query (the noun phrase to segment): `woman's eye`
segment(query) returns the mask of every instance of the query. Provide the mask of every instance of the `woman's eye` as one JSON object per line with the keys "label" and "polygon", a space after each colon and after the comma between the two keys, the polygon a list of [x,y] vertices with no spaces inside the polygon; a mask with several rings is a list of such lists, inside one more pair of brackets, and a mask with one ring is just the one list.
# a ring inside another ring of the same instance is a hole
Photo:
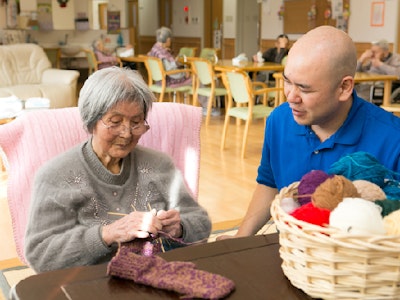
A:
{"label": "woman's eye", "polygon": [[116,120],[110,119],[110,124],[114,126],[119,125],[122,123],[122,120]]}

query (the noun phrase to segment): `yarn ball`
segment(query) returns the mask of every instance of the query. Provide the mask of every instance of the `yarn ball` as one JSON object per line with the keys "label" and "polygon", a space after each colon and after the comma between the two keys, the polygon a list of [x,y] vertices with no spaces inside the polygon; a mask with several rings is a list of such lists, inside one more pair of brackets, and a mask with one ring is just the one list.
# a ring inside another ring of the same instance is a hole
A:
{"label": "yarn ball", "polygon": [[353,234],[375,234],[382,235],[386,233],[384,226],[383,219],[381,215],[381,208],[373,202],[359,198],[344,198],[342,202],[331,212],[329,222],[330,226],[334,227],[346,232]]}
{"label": "yarn ball", "polygon": [[341,158],[336,162],[332,164],[328,172],[329,174],[333,174],[342,175],[352,181],[360,179],[365,180],[372,182],[376,184],[381,188],[384,186],[384,182],[385,178],[392,178],[393,172],[386,168],[372,155],[366,152],[354,152],[356,153],[349,154]]}
{"label": "yarn ball", "polygon": [[384,217],[395,211],[400,209],[400,201],[398,200],[390,200],[384,199],[386,200],[378,200],[374,202],[376,205],[380,206],[382,210],[381,215]]}
{"label": "yarn ball", "polygon": [[361,197],[353,183],[342,175],[335,175],[332,177],[327,179],[321,184],[317,187],[315,191],[312,195],[312,203],[317,207],[327,209],[331,211],[346,197]]}
{"label": "yarn ball", "polygon": [[288,197],[287,197],[280,200],[280,205],[283,210],[284,211],[288,214],[290,214],[299,207],[300,207],[300,205],[297,201],[292,198]]}
{"label": "yarn ball", "polygon": [[385,182],[383,189],[387,197],[387,199],[393,200],[397,200],[400,199],[400,182],[396,180],[392,179],[386,179]]}
{"label": "yarn ball", "polygon": [[291,213],[292,216],[297,219],[302,221],[321,226],[325,226],[329,224],[329,219],[330,211],[326,209],[319,208],[314,206],[312,202],[310,202],[306,204],[302,206],[301,206]]}
{"label": "yarn ball", "polygon": [[302,205],[303,205],[310,202],[311,200],[311,196],[314,192],[316,188],[328,178],[332,176],[321,170],[312,170],[304,175],[301,179],[298,186],[298,200],[301,206]]}
{"label": "yarn ball", "polygon": [[353,184],[356,188],[359,193],[361,198],[367,200],[373,201],[378,200],[382,200],[386,199],[386,195],[382,189],[379,186],[372,182],[365,180],[360,180],[362,179],[353,181]]}
{"label": "yarn ball", "polygon": [[400,210],[396,210],[383,218],[384,227],[387,235],[400,235]]}

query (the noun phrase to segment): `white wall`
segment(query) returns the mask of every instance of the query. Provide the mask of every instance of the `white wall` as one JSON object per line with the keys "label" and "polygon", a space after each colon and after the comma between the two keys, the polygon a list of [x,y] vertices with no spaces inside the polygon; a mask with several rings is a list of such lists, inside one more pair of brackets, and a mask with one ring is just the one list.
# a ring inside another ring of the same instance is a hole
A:
{"label": "white wall", "polygon": [[397,29],[397,17],[398,7],[398,0],[385,0],[384,22],[384,26],[378,27],[374,27],[370,25],[371,7],[372,2],[378,2],[373,0],[350,0],[350,4],[351,14],[349,22],[349,35],[352,37],[354,41],[361,42],[369,42],[378,40],[383,38],[392,43],[396,43]]}
{"label": "white wall", "polygon": [[[174,36],[185,37],[202,37],[203,35],[204,21],[203,17],[204,13],[204,0],[187,0],[183,1],[179,0],[173,0],[172,24],[171,28]],[[188,14],[183,10],[186,5],[189,9]],[[186,14],[188,17],[188,24],[185,20]]]}
{"label": "white wall", "polygon": [[140,16],[139,21],[139,35],[148,36],[154,36],[156,31],[158,27],[158,13],[157,15],[158,7],[158,1],[156,0],[139,0],[139,12]]}
{"label": "white wall", "polygon": [[223,34],[224,38],[236,38],[236,34],[237,12],[237,0],[224,0],[223,3]]}
{"label": "white wall", "polygon": [[[348,34],[349,34],[355,42],[370,42],[384,38],[393,43],[397,43],[396,39],[397,33],[397,18],[398,6],[400,5],[398,0],[385,0],[384,22],[384,26],[380,27],[374,27],[370,25],[371,6],[372,2],[378,2],[375,0],[350,0],[350,14]],[[262,28],[261,33],[262,39],[273,39],[280,34],[283,33],[283,20],[279,20],[278,13],[279,9],[283,2],[282,0],[262,0]],[[295,40],[301,35],[289,35],[290,40]]]}

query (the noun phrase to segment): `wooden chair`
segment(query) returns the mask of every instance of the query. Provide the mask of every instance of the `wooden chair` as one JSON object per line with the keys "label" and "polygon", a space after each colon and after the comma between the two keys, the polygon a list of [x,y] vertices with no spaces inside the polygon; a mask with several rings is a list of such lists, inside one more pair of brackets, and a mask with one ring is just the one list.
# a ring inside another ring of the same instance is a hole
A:
{"label": "wooden chair", "polygon": [[215,74],[212,63],[208,60],[203,58],[198,58],[194,57],[192,58],[188,58],[188,60],[191,64],[195,80],[193,96],[193,105],[198,105],[198,95],[204,96],[208,97],[207,110],[205,125],[209,125],[210,117],[212,109],[213,104],[216,97],[227,96],[227,90],[223,87],[217,87],[218,82],[217,81],[219,76]]}
{"label": "wooden chair", "polygon": [[43,48],[52,65],[53,68],[61,69],[60,63],[61,57],[61,49],[58,47],[54,47],[56,48]]}
{"label": "wooden chair", "polygon": [[180,57],[194,57],[196,56],[197,48],[198,47],[181,47],[177,56]]}
{"label": "wooden chair", "polygon": [[191,71],[187,69],[178,69],[167,71],[165,70],[163,65],[162,60],[156,57],[146,56],[141,56],[144,60],[148,75],[148,84],[150,88],[154,93],[159,94],[158,102],[163,102],[164,100],[165,94],[169,94],[171,99],[171,94],[173,94],[173,101],[179,102],[183,102],[181,99],[181,95],[185,93],[188,94],[193,91],[193,82],[189,84],[185,85],[178,84],[174,85],[167,85],[167,76],[180,73],[187,72],[191,73]]}
{"label": "wooden chair", "polygon": [[[10,123],[0,126],[0,144],[2,157],[8,173],[7,197],[12,223],[13,235],[19,259],[26,264],[24,253],[24,238],[31,194],[31,189],[35,173],[42,164],[62,152],[88,139],[88,134],[84,129],[77,107],[69,108],[42,110],[33,111],[22,115]],[[154,103],[147,119],[152,128],[140,138],[139,144],[169,154],[182,174],[190,192],[196,200],[198,193],[200,154],[200,131],[202,119],[201,108],[190,105],[171,103]]]}
{"label": "wooden chair", "polygon": [[220,50],[219,48],[202,48],[202,49],[199,56],[200,58],[204,58],[214,63],[218,62],[218,58]]}
{"label": "wooden chair", "polygon": [[[222,78],[228,92],[228,101],[225,113],[225,118],[221,142],[221,150],[225,149],[225,144],[227,132],[231,116],[240,120],[245,120],[245,126],[241,151],[241,158],[244,158],[245,154],[248,133],[251,123],[254,119],[267,118],[274,108],[267,106],[267,101],[268,93],[279,90],[275,87],[268,88],[265,83],[259,82],[252,82],[248,74],[242,70],[232,69],[222,72]],[[256,96],[262,96],[262,104],[255,104],[256,100]]]}

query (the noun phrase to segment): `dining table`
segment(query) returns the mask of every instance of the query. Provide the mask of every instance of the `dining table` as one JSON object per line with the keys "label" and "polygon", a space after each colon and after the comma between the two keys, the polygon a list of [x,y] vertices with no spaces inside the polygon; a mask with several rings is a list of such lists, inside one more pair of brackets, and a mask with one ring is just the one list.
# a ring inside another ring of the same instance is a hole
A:
{"label": "dining table", "polygon": [[240,69],[247,72],[251,72],[268,71],[282,72],[284,70],[284,66],[282,64],[270,62],[264,62],[242,61],[238,63],[234,63],[232,59],[219,59],[214,65],[214,70],[217,71],[223,71],[227,69]]}
{"label": "dining table", "polygon": [[[356,72],[354,79],[354,83],[373,82],[383,82],[384,86],[384,91],[382,107],[390,111],[391,103],[391,97],[392,82],[399,79],[394,75],[376,74],[372,73],[360,72]],[[280,89],[280,91],[278,94],[278,99],[279,103],[284,102],[284,91],[283,93],[284,81],[283,75],[281,72],[273,74],[275,81],[276,87]]]}
{"label": "dining table", "polygon": [[[283,272],[281,266],[282,260],[279,254],[280,243],[278,233],[229,239],[187,246],[158,254],[162,258],[167,261],[186,261],[193,262],[197,269],[220,275],[230,279],[235,283],[235,289],[223,299],[235,300],[254,299],[263,299],[308,300],[313,299],[298,288],[292,285]],[[20,281],[11,291],[10,296],[11,300],[36,300],[49,299],[56,300],[111,299],[115,300],[136,299],[152,300],[159,299],[181,299],[181,295],[175,292],[139,284],[133,281],[107,275],[107,264],[81,266],[40,273]]]}

